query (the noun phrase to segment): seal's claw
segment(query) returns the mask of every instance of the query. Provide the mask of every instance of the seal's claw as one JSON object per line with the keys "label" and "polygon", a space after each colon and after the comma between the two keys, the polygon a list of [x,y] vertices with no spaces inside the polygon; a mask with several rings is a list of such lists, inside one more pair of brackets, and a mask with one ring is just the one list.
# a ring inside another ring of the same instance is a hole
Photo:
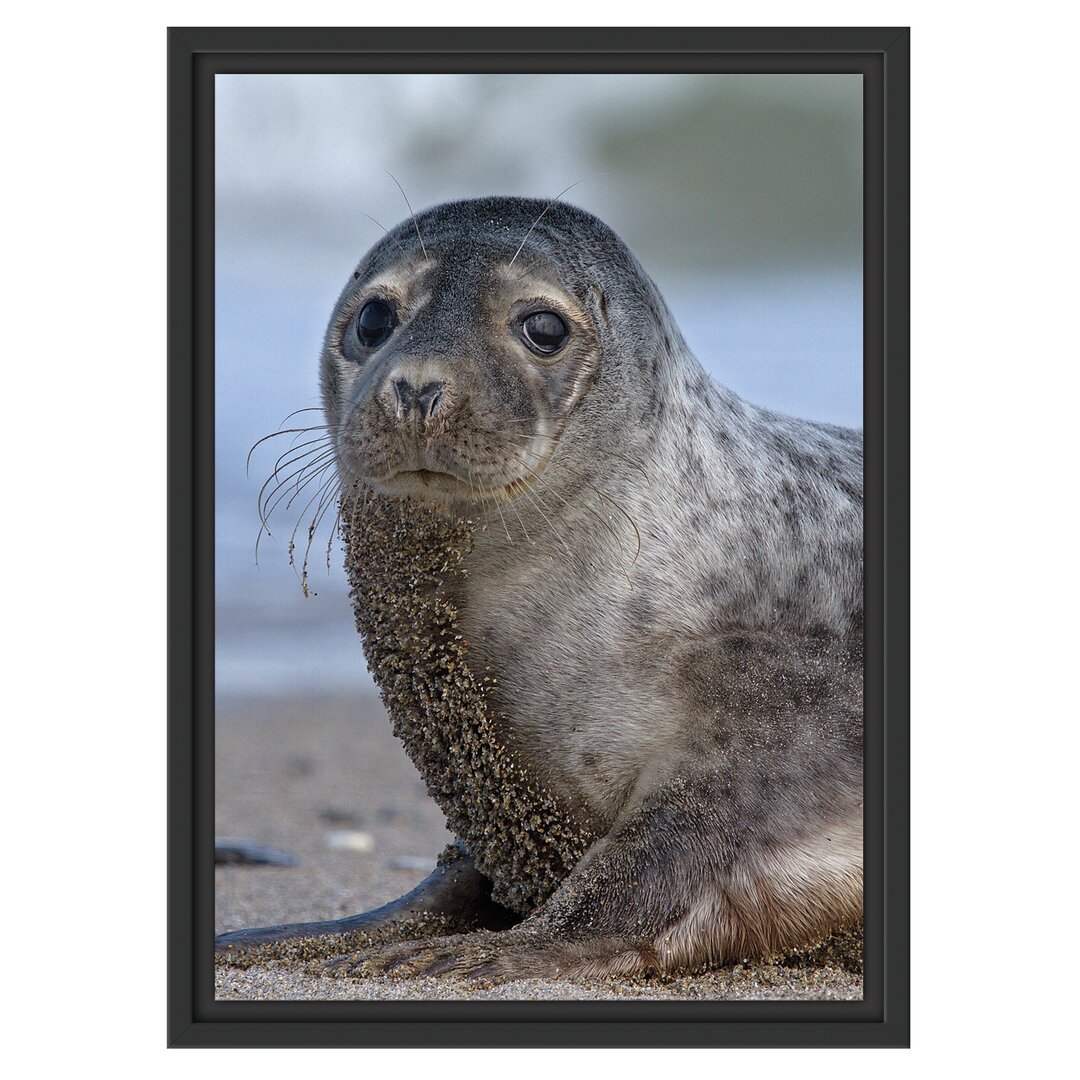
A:
{"label": "seal's claw", "polygon": [[379,976],[410,977],[420,973],[413,968],[426,958],[431,958],[435,944],[444,939],[432,938],[378,946],[331,960],[321,967],[324,972],[333,976],[348,977],[375,977]]}
{"label": "seal's claw", "polygon": [[458,964],[458,957],[453,954],[437,959],[425,968],[423,974],[427,976],[438,976],[451,973]]}
{"label": "seal's claw", "polygon": [[481,931],[376,947],[329,962],[321,968],[325,973],[340,977],[364,978],[385,977],[398,979],[428,977],[452,979],[476,988],[559,971],[565,976],[571,974],[563,955],[556,956],[557,946],[526,940],[512,932],[496,933]]}

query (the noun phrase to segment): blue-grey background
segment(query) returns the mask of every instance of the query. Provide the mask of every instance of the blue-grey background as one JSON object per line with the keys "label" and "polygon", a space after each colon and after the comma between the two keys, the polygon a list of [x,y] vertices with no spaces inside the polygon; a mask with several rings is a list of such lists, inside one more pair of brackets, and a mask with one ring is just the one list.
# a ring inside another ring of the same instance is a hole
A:
{"label": "blue-grey background", "polygon": [[[575,183],[565,198],[601,216],[632,247],[662,289],[689,343],[710,373],[744,397],[783,411],[861,427],[862,315],[861,78],[841,75],[557,76],[292,76],[216,77],[217,685],[219,694],[327,692],[370,686],[351,618],[338,543],[326,571],[326,528],[312,553],[314,596],[305,599],[288,561],[287,538],[295,521],[284,515],[254,561],[257,491],[288,440],[273,440],[254,454],[250,478],[244,474],[247,449],[293,410],[317,405],[318,349],[330,308],[356,262],[382,232],[365,214],[390,227],[409,213],[391,171],[417,210],[447,199],[492,193],[551,197]],[[321,422],[312,412],[290,421]]]}

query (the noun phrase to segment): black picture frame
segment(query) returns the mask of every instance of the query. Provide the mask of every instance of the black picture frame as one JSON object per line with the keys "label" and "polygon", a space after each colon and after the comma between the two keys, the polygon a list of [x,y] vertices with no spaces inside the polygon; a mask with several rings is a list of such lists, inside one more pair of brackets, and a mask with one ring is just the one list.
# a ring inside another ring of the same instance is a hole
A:
{"label": "black picture frame", "polygon": [[[171,1046],[908,1046],[909,1037],[909,539],[909,30],[901,27],[755,29],[679,28],[437,28],[413,29],[172,28],[168,31],[169,506],[168,1041]],[[221,73],[407,72],[860,72],[864,80],[864,341],[866,698],[865,997],[857,1002],[589,1001],[219,1002],[213,999],[214,479],[214,150],[213,75]]]}

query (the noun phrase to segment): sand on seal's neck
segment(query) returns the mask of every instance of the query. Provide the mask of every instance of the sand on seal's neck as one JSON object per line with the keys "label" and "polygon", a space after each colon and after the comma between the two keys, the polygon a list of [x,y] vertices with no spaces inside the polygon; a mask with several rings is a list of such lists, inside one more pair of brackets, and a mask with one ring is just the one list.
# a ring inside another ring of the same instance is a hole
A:
{"label": "sand on seal's neck", "polygon": [[367,662],[389,713],[394,730],[447,818],[447,826],[465,842],[479,869],[493,881],[493,899],[523,914],[533,911],[558,887],[595,838],[531,776],[527,765],[499,739],[497,719],[490,710],[488,690],[498,675],[469,669],[468,644],[459,632],[457,599],[478,523],[411,500],[392,499],[362,488],[343,499],[341,510],[351,599]]}

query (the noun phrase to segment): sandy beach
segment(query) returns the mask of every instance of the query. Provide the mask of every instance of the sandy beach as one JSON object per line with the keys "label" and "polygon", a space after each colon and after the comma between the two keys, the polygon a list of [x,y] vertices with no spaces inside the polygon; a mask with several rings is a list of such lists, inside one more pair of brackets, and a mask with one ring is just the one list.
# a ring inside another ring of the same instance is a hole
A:
{"label": "sandy beach", "polygon": [[[376,907],[404,893],[426,875],[450,837],[441,814],[391,731],[381,703],[373,693],[345,698],[226,698],[218,702],[216,758],[216,833],[219,838],[248,841],[286,851],[297,857],[295,867],[224,865],[216,868],[216,927],[218,932],[250,926],[341,917]],[[862,997],[861,975],[830,965],[811,967],[752,965],[672,980],[623,979],[589,983],[522,980],[479,991],[442,979],[338,979],[308,973],[300,965],[277,961],[244,968],[220,967],[215,975],[218,999],[276,1000],[465,999],[601,999],[648,998],[758,1000],[856,1000]]]}

